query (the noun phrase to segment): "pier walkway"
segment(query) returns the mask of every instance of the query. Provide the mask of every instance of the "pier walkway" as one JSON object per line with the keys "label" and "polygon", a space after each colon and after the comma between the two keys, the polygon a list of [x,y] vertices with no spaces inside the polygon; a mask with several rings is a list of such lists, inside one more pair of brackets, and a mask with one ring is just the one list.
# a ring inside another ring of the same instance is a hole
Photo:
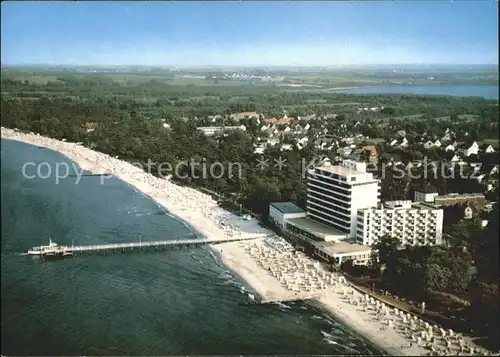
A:
{"label": "pier walkway", "polygon": [[163,248],[186,247],[196,247],[205,245],[226,243],[259,239],[269,237],[266,235],[257,235],[255,236],[225,238],[209,239],[191,239],[169,240],[162,241],[142,242],[116,243],[92,245],[71,246],[57,245],[49,247],[45,247],[41,250],[39,255],[44,256],[63,255],[67,255],[80,252],[85,252],[120,251],[132,250],[138,248]]}
{"label": "pier walkway", "polygon": [[250,237],[242,237],[222,239],[195,239],[173,240],[146,242],[117,243],[113,244],[87,245],[83,246],[65,246],[66,250],[74,252],[86,252],[90,251],[113,250],[150,247],[164,247],[187,246],[195,246],[212,244],[225,243],[263,238],[263,236],[254,236]]}

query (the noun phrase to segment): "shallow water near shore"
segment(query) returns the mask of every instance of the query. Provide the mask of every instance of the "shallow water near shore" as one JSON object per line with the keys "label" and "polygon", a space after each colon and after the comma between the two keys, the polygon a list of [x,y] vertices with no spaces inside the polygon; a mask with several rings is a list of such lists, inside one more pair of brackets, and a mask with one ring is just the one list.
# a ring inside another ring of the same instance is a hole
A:
{"label": "shallow water near shore", "polygon": [[253,302],[248,286],[220,263],[217,254],[206,248],[140,253],[76,256],[72,259],[46,262],[21,254],[32,246],[46,244],[50,236],[58,244],[92,244],[118,242],[149,241],[192,237],[193,233],[184,222],[177,220],[156,203],[118,179],[94,177],[84,177],[76,186],[74,177],[63,179],[56,186],[54,177],[33,179],[24,179],[21,169],[25,162],[71,163],[67,158],[50,150],[2,139],[1,177],[2,251],[1,291],[2,307],[2,355],[157,355],[180,354],[380,354],[380,350],[321,310],[304,302],[262,305]]}

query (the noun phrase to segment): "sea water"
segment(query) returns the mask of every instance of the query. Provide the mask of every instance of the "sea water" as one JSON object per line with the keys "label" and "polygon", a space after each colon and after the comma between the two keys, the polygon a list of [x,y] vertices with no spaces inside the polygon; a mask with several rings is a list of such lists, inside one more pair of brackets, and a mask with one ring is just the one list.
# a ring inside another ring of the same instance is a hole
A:
{"label": "sea water", "polygon": [[356,333],[323,311],[305,303],[269,304],[264,305],[254,302],[250,288],[218,260],[216,255],[207,248],[202,248],[153,252],[98,255],[79,255],[67,260],[43,261],[36,257],[20,255],[33,246],[48,244],[49,237],[59,245],[76,245],[189,238],[194,236],[184,223],[176,219],[154,202],[116,178],[84,177],[76,184],[76,177],[63,179],[56,185],[54,177],[29,179],[23,176],[22,167],[26,162],[71,163],[67,158],[53,151],[2,139],[1,176],[1,232],[2,236],[1,297],[2,355],[176,355],[215,354],[221,355],[260,354],[378,354],[382,353]]}

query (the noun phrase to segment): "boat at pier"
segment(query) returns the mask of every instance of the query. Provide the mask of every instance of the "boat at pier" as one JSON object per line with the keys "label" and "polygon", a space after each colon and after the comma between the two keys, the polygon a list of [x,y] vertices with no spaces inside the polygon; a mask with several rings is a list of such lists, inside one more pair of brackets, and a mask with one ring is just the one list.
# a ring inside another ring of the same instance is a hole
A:
{"label": "boat at pier", "polygon": [[28,250],[28,255],[43,255],[44,253],[45,252],[53,250],[58,246],[56,243],[52,242],[50,238],[49,239],[49,245],[34,247]]}

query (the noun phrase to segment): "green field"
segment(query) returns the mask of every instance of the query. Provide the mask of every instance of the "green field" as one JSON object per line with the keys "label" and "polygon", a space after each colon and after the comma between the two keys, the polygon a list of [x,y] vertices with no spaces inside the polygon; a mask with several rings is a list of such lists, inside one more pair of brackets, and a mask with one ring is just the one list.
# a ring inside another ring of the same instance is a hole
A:
{"label": "green field", "polygon": [[37,84],[45,85],[49,82],[61,82],[57,79],[58,77],[59,76],[47,75],[39,75],[31,73],[15,73],[17,74],[6,73],[2,71],[2,78],[9,79],[19,80],[24,81],[28,81]]}

